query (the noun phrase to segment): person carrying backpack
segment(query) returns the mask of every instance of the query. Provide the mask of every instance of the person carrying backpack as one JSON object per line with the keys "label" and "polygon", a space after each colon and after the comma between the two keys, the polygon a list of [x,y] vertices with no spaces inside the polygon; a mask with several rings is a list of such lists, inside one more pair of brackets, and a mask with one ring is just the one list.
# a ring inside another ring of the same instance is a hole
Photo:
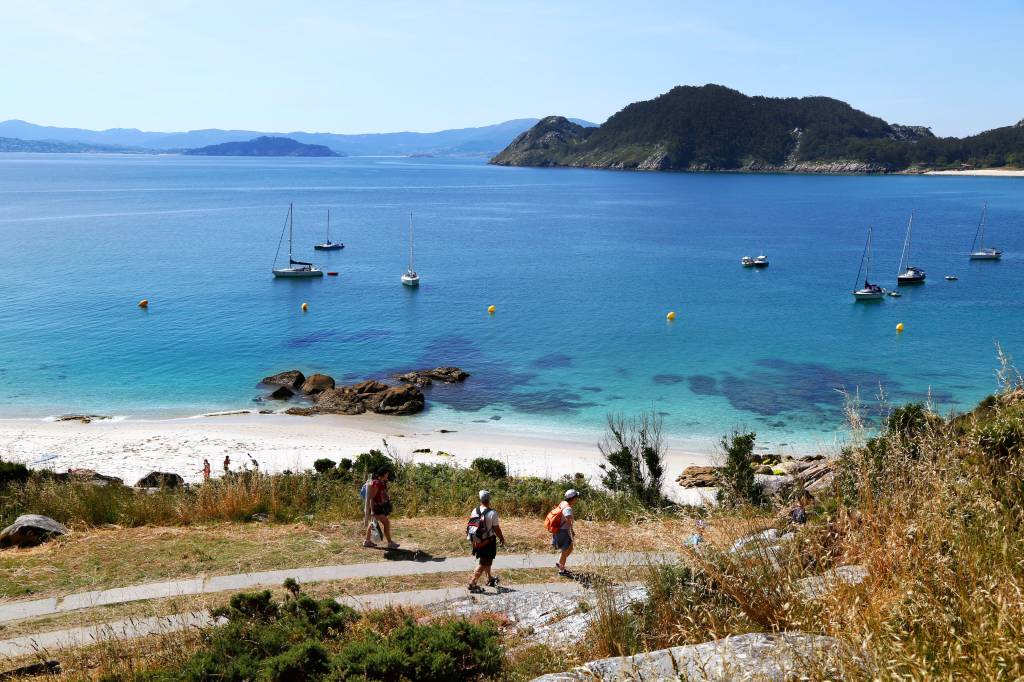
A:
{"label": "person carrying backpack", "polygon": [[390,522],[389,517],[392,511],[392,504],[388,492],[388,481],[390,477],[390,469],[386,466],[382,466],[377,471],[367,490],[366,501],[369,507],[370,521],[366,529],[363,547],[374,548],[378,546],[370,540],[374,522],[379,524],[383,535],[389,549],[397,549],[400,545],[392,541],[390,530]]}
{"label": "person carrying backpack", "polygon": [[566,568],[566,562],[574,547],[575,534],[573,529],[574,517],[572,508],[579,496],[578,490],[570,489],[565,492],[563,501],[549,512],[545,520],[545,526],[552,535],[552,545],[562,552],[556,566],[560,576],[572,576]]}
{"label": "person carrying backpack", "polygon": [[497,552],[497,543],[505,544],[505,540],[500,526],[497,512],[490,506],[491,500],[491,493],[486,490],[481,490],[478,495],[480,503],[473,511],[467,525],[467,539],[472,543],[472,555],[478,559],[478,565],[473,574],[467,590],[472,593],[483,592],[483,588],[478,585],[479,580],[484,573],[487,577],[487,586],[496,587],[499,581],[498,577],[492,575],[491,568]]}

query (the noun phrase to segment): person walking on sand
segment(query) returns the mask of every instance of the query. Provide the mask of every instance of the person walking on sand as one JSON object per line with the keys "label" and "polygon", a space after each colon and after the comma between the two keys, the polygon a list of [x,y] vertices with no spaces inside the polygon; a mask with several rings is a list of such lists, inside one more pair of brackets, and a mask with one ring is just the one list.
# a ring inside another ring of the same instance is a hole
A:
{"label": "person walking on sand", "polygon": [[370,521],[366,529],[363,546],[374,548],[378,546],[370,540],[374,521],[380,525],[382,533],[389,549],[397,549],[400,545],[392,540],[390,532],[390,523],[389,516],[392,511],[392,505],[388,492],[388,481],[390,477],[390,470],[387,466],[383,466],[375,472],[375,477],[371,483],[367,493],[370,510]]}
{"label": "person walking on sand", "polygon": [[223,464],[224,475],[227,476],[230,472],[230,465],[231,461],[229,455],[226,455],[224,459]]}
{"label": "person walking on sand", "polygon": [[204,481],[209,481],[211,477],[211,466],[208,459],[203,459],[203,466],[201,472],[203,476]]}
{"label": "person walking on sand", "polygon": [[486,573],[487,579],[487,586],[496,588],[499,581],[498,577],[492,574],[491,568],[497,552],[497,543],[506,544],[500,525],[497,512],[490,506],[491,500],[491,493],[486,490],[480,490],[478,496],[480,503],[473,511],[467,526],[467,537],[472,544],[472,555],[478,559],[478,565],[473,574],[467,590],[472,593],[483,592],[483,588],[478,585],[479,579]]}
{"label": "person walking on sand", "polygon": [[560,576],[572,576],[566,568],[566,561],[573,551],[575,535],[573,526],[574,522],[573,506],[579,497],[578,490],[570,489],[565,492],[563,501],[549,512],[545,520],[545,525],[548,531],[552,533],[552,545],[561,552],[560,557],[556,565]]}

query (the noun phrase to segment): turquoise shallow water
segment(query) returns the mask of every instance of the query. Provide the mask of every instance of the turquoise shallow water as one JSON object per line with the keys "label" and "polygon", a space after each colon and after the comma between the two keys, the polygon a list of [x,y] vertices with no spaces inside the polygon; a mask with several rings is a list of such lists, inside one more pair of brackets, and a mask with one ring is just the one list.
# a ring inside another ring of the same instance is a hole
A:
{"label": "turquoise shallow water", "polygon": [[[1024,350],[1021,286],[1024,276],[1024,180],[962,177],[821,177],[776,175],[666,174],[489,167],[477,160],[403,159],[241,159],[7,154],[0,164],[0,416],[41,416],[72,411],[153,416],[252,407],[260,376],[294,366],[351,381],[434,364],[460,364],[475,375],[465,386],[434,388],[425,422],[492,422],[519,430],[598,430],[608,412],[662,411],[670,436],[707,442],[733,427],[752,428],[772,444],[830,441],[842,422],[843,389],[873,400],[881,387],[894,403],[930,395],[942,410],[966,408],[995,389],[996,340],[1011,354]],[[877,304],[855,304],[850,295],[868,224],[875,225],[875,280],[892,287],[909,210],[916,209],[914,263],[928,270],[929,283]],[[275,281],[270,270],[289,201],[295,203],[297,254],[341,275],[314,281]],[[989,201],[990,242],[1007,251],[1001,263],[970,263],[966,257],[982,204]],[[419,291],[401,287],[409,209],[416,211]],[[344,251],[314,254],[328,206]],[[740,269],[738,257],[765,249],[773,265],[763,272]],[[148,312],[135,307],[144,296],[152,302]]]}

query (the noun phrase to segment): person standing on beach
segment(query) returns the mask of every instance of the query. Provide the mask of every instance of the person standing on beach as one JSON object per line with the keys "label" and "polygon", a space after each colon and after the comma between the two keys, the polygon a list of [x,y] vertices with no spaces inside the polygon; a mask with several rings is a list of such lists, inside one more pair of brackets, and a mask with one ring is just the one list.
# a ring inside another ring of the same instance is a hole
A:
{"label": "person standing on beach", "polygon": [[478,494],[480,505],[473,511],[467,531],[468,538],[472,543],[472,554],[478,559],[478,565],[473,574],[468,587],[468,592],[475,593],[484,591],[477,583],[484,573],[487,577],[487,586],[496,587],[499,580],[496,576],[492,575],[491,567],[496,556],[498,541],[503,547],[506,543],[500,526],[497,512],[490,506],[491,498],[490,492],[482,489]]}
{"label": "person standing on beach", "polygon": [[371,483],[367,493],[370,510],[370,521],[366,529],[363,545],[365,547],[375,548],[378,546],[370,540],[374,521],[380,525],[382,533],[389,549],[397,549],[400,545],[392,540],[390,532],[390,522],[389,517],[392,511],[392,505],[388,492],[388,481],[390,477],[390,468],[383,466],[375,472],[375,477]]}
{"label": "person standing on beach", "polygon": [[578,490],[570,489],[565,492],[563,501],[549,512],[545,520],[545,526],[552,535],[552,545],[561,552],[560,557],[556,565],[560,576],[572,576],[566,568],[566,562],[573,550],[575,535],[573,526],[574,522],[574,516],[572,508],[579,496]]}
{"label": "person standing on beach", "polygon": [[224,475],[227,476],[230,472],[230,456],[226,455],[223,462]]}
{"label": "person standing on beach", "polygon": [[203,459],[203,466],[201,472],[203,476],[204,481],[209,481],[211,476],[211,466],[208,459]]}

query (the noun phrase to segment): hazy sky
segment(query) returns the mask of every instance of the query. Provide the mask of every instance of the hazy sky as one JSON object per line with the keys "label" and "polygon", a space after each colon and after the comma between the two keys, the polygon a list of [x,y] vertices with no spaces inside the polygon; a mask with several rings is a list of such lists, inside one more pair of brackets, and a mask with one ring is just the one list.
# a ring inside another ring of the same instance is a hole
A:
{"label": "hazy sky", "polygon": [[122,1],[0,0],[0,119],[19,118],[43,124],[92,128],[135,127],[150,130],[181,130],[212,127],[286,132],[296,130],[343,132],[423,131],[488,124],[514,118],[562,114],[599,122],[632,101],[653,97],[678,84],[720,83],[748,93],[778,96],[829,95],[893,122],[931,125],[937,134],[960,136],[1024,119],[1024,1],[944,2],[725,2],[557,1],[293,1],[139,0]]}

